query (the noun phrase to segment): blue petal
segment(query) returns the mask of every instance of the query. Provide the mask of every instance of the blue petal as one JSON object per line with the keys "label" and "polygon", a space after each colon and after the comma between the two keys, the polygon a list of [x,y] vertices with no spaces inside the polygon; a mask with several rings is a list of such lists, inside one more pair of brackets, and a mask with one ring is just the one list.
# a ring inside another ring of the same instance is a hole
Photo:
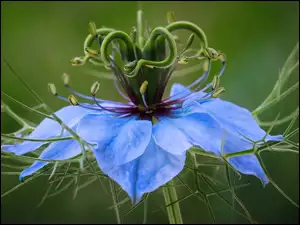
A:
{"label": "blue petal", "polygon": [[[215,153],[216,154],[219,155],[244,151],[245,150],[253,149],[254,144],[239,134],[230,130],[225,129],[220,127],[221,133],[216,132],[215,136],[210,140],[214,142],[220,139],[222,144],[222,138],[224,142],[223,150],[221,147],[219,150],[219,154]],[[268,183],[268,179],[264,173],[260,164],[255,155],[246,155],[240,156],[230,158],[229,161],[235,169],[241,172],[241,173],[253,175],[257,176],[262,182],[264,184]],[[195,114],[195,112],[202,113],[206,111],[203,107],[199,107],[199,103],[193,100],[188,100],[183,105],[187,114],[192,113],[191,115]],[[273,136],[271,140],[280,140],[282,136]],[[203,146],[202,148],[207,151]],[[267,141],[269,140],[267,137]]]}
{"label": "blue petal", "polygon": [[159,123],[155,124],[152,130],[153,136],[153,138],[158,145],[170,153],[177,155],[181,155],[182,154],[193,146],[190,142],[188,136],[181,130],[174,125],[171,121],[171,119],[164,119],[159,122]]}
{"label": "blue petal", "polygon": [[[191,93],[191,91],[183,85],[178,83],[174,83],[171,88],[170,95],[171,99],[180,99],[178,98],[186,96]],[[199,100],[205,96],[207,94],[204,92],[194,92],[187,98],[195,100]]]}
{"label": "blue petal", "polygon": [[[205,113],[192,113],[187,115],[180,118],[173,119],[167,118],[160,118],[161,122],[155,125],[153,131],[153,135],[155,140],[157,144],[170,153],[175,154],[182,154],[187,150],[193,145],[199,146],[205,150],[220,155],[220,151],[222,138],[222,131],[220,126],[217,121],[212,118],[209,114]],[[191,143],[192,145],[188,144]]]}
{"label": "blue petal", "polygon": [[[181,97],[183,97],[190,93],[191,91],[184,86],[180,84],[176,83],[174,83],[171,88],[170,95],[171,99],[177,99]],[[173,96],[175,97],[172,97]]]}
{"label": "blue petal", "polygon": [[[185,154],[179,155],[172,155],[165,151],[155,144],[154,140],[151,140],[144,154],[135,160],[120,166],[106,170],[102,169],[104,173],[108,174],[108,176],[117,182],[128,194],[132,200],[133,204],[139,202],[143,194],[154,191],[155,190],[169,181],[175,176],[180,173],[184,166],[185,160]],[[98,161],[100,167],[102,168],[102,164]],[[97,158],[97,156],[98,152],[95,152]]]}
{"label": "blue petal", "polygon": [[133,118],[116,118],[104,115],[86,115],[80,122],[77,129],[79,135],[88,142],[96,144],[95,150],[97,159],[100,163],[103,169],[116,167],[133,160],[143,154],[151,138],[152,126],[151,121],[136,120]]}
{"label": "blue petal", "polygon": [[[223,128],[242,135],[254,141],[262,140],[266,133],[263,129],[261,129],[253,117],[250,111],[246,109],[234,104],[230,102],[219,99],[212,99],[214,100],[204,102],[200,104],[193,101],[194,106],[192,107],[191,100],[186,100],[190,103],[182,105],[185,107],[184,105],[189,105],[184,111],[201,112],[206,112],[208,113],[219,122],[222,127]],[[284,138],[280,135],[276,136],[267,135],[266,141],[280,141]]]}
{"label": "blue petal", "polygon": [[[64,160],[69,159],[78,155],[81,153],[81,148],[78,142],[73,140],[66,140],[62,141],[54,142],[47,147],[42,153],[39,158],[41,159],[50,160]],[[22,171],[20,175],[20,180],[23,180],[24,177],[32,174],[42,168],[50,162],[36,161],[30,166],[30,167]]]}
{"label": "blue petal", "polygon": [[256,156],[251,154],[252,155],[248,155],[233,157],[228,159],[229,162],[234,168],[242,173],[250,175],[253,175],[259,178],[264,186],[265,185],[269,182],[269,181],[268,177],[267,177],[262,168]]}
{"label": "blue petal", "polygon": [[[251,114],[248,110],[229,102],[219,99],[213,99],[203,102],[199,102],[195,101],[195,98],[189,98],[189,100],[185,101],[183,105],[183,110],[185,114],[196,113],[194,112],[203,113],[209,113],[213,118],[219,122],[225,133],[224,146],[223,153],[230,153],[239,152],[253,148],[253,143],[243,137],[242,135],[246,136],[246,137],[255,141],[261,140],[266,134],[259,126],[253,118]],[[235,169],[243,173],[257,176],[262,182],[264,184],[268,184],[268,179],[255,155],[246,155],[229,158],[229,161]],[[283,137],[282,135],[273,136],[267,135],[265,141],[282,141]],[[179,89],[178,85],[176,91],[187,92],[190,91],[182,85]],[[217,134],[215,138],[218,138]]]}
{"label": "blue petal", "polygon": [[[210,140],[214,142],[218,140],[224,141],[223,150],[221,147],[218,155],[239,152],[246,150],[253,149],[254,144],[239,134],[230,130],[225,129],[220,127],[221,133],[216,132],[215,137]],[[245,174],[254,175],[258,177],[262,182],[264,184],[268,183],[268,179],[264,173],[260,164],[255,155],[245,155],[243,156],[239,156],[230,158],[229,161],[235,169]],[[197,107],[198,103],[195,104],[195,101],[190,101],[185,103],[185,106],[190,108]],[[202,113],[201,107],[196,110],[192,110],[193,112],[197,111]],[[203,149],[207,151],[204,147]],[[278,136],[274,136],[278,138]]]}
{"label": "blue petal", "polygon": [[[228,159],[229,163],[238,171],[239,171],[244,174],[253,175],[254,175],[259,178],[264,185],[268,183],[269,181],[260,164],[256,156],[252,154],[247,154],[247,155],[232,157]],[[224,149],[223,150],[225,154],[239,152],[246,150],[252,149],[254,148],[254,144],[246,139],[236,134],[231,132],[226,132],[225,135]]]}
{"label": "blue petal", "polygon": [[[46,118],[38,125],[35,129],[27,138],[38,139],[47,139],[53,137],[59,136],[62,132],[62,128],[60,124],[53,120]],[[74,106],[68,106],[59,110],[55,113],[66,125],[72,128],[79,122],[82,117],[90,111],[80,107]],[[35,150],[47,142],[37,142],[25,141],[20,144],[12,145],[2,145],[1,150],[14,153],[18,155],[22,155]],[[64,132],[63,136],[67,136],[70,135],[68,132]]]}

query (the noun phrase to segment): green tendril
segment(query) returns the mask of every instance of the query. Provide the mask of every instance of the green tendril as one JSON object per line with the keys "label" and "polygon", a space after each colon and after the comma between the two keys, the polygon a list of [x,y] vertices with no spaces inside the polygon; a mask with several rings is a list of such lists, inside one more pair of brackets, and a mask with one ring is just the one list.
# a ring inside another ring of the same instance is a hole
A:
{"label": "green tendril", "polygon": [[208,48],[208,44],[206,36],[203,30],[200,28],[195,24],[191,22],[185,21],[176,21],[166,26],[166,29],[170,32],[171,32],[182,29],[188,30],[192,32],[200,39],[201,43],[201,47],[198,53],[199,55],[202,53],[203,49],[207,49]]}
{"label": "green tendril", "polygon": [[[127,72],[127,77],[131,78],[135,77],[138,73],[138,72],[142,67],[142,66],[161,68],[166,68],[170,66],[175,62],[177,55],[177,50],[175,41],[171,33],[165,28],[161,27],[158,27],[153,30],[142,51],[143,53],[150,50],[154,48],[155,44],[155,41],[159,38],[157,37],[163,36],[167,41],[169,45],[169,56],[165,59],[161,61],[153,61],[149,60],[141,59],[137,62],[135,67],[131,72]],[[129,70],[133,67],[132,62],[129,64],[125,65],[125,70]]]}
{"label": "green tendril", "polygon": [[143,15],[143,11],[139,10],[137,13],[137,40],[138,44],[141,49],[144,47],[145,40],[144,35],[144,28]]}
{"label": "green tendril", "polygon": [[[110,32],[104,39],[102,43],[100,53],[101,51],[101,57],[103,62],[108,66],[110,66],[111,65],[110,58],[107,51],[108,51],[108,47],[111,42],[116,40],[117,39],[121,40],[123,41],[119,43],[121,52],[122,54],[123,52],[126,57],[127,61],[134,61],[135,59],[134,54],[133,43],[129,35],[128,36],[125,32],[119,31],[112,31],[114,32]],[[126,52],[123,51],[125,46],[126,50]]]}
{"label": "green tendril", "polygon": [[[98,42],[99,48],[100,50],[101,42],[104,41],[100,39],[102,38],[115,30],[111,28],[99,28],[101,29],[97,29],[95,34],[89,34],[86,38],[84,42],[84,52],[86,56],[91,56],[89,51],[87,50],[90,49],[92,46],[94,41],[97,40]],[[99,59],[90,57],[87,59],[91,59],[89,61],[93,63],[94,65],[98,65],[102,66],[104,65],[100,57]]]}

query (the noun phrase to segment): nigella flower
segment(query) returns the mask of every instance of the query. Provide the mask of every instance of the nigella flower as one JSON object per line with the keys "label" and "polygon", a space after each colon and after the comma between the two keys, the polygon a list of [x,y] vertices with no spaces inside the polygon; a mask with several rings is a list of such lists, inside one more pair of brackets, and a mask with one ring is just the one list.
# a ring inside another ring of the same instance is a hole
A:
{"label": "nigella flower", "polygon": [[[133,202],[138,202],[145,193],[151,192],[170,181],[183,170],[187,151],[194,146],[221,157],[225,154],[234,153],[253,148],[256,141],[258,146],[269,141],[282,141],[282,135],[275,136],[267,135],[258,125],[248,110],[227,101],[222,100],[217,96],[225,90],[219,86],[220,78],[224,71],[226,63],[224,54],[207,47],[207,41],[202,30],[194,24],[187,22],[182,21],[172,23],[165,27],[159,27],[154,29],[148,34],[136,37],[136,31],[130,36],[122,32],[107,28],[96,29],[91,23],[91,33],[85,41],[85,57],[73,59],[73,64],[82,65],[87,61],[97,64],[104,64],[115,76],[115,87],[128,103],[121,103],[100,99],[95,97],[100,85],[96,82],[91,89],[92,96],[80,94],[71,88],[67,76],[64,77],[65,86],[73,93],[68,99],[58,94],[51,83],[50,88],[53,94],[63,100],[68,101],[73,105],[62,108],[55,113],[64,123],[79,135],[82,139],[91,144],[91,148],[101,170],[120,185],[128,194]],[[165,88],[173,73],[178,67],[192,59],[204,59],[204,74],[190,85],[186,87],[180,84],[173,84],[169,97],[163,98]],[[82,153],[79,143],[75,140],[63,140],[51,143],[41,153],[40,158],[48,160],[63,160],[72,158]],[[264,184],[268,184],[268,179],[255,155],[250,154],[230,157],[228,161],[238,172],[257,176]],[[71,134],[67,131],[62,129],[59,123],[46,117],[27,138],[45,139],[60,136],[65,137]],[[191,31],[202,40],[200,50],[193,56],[184,55],[192,44],[195,35],[191,35],[185,48],[178,54],[174,36],[170,33],[178,29],[186,29]],[[39,148],[47,142],[37,142],[25,141],[17,145],[3,145],[2,150],[22,155]],[[209,74],[212,60],[221,60],[222,68],[219,74],[203,88]],[[20,173],[20,179],[33,174],[49,163],[45,161],[37,161]],[[125,63],[123,70],[117,63],[116,52]],[[100,52],[90,48],[95,40],[100,46]],[[113,55],[108,55],[107,51],[109,43],[113,43]],[[81,103],[74,96],[87,100],[92,100],[94,103]],[[124,94],[119,86],[124,90]]]}

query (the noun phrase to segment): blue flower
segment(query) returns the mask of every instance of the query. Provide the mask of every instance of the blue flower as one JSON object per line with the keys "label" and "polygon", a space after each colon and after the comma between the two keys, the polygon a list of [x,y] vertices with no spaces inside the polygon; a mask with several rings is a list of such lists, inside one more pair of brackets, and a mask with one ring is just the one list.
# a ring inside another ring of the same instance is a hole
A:
{"label": "blue flower", "polygon": [[[132,104],[127,104],[108,102],[102,104],[102,108],[113,110],[116,112],[106,112],[102,109],[93,110],[97,105],[80,104],[83,106],[66,106],[55,113],[61,120],[87,142],[93,144],[93,152],[102,171],[119,184],[129,195],[134,202],[139,201],[144,193],[152,192],[169,181],[175,176],[181,172],[184,167],[186,155],[186,151],[195,146],[219,156],[223,153],[232,153],[253,148],[253,143],[244,137],[257,141],[262,140],[266,133],[259,127],[249,111],[234,104],[217,98],[203,99],[207,93],[201,91],[192,93],[189,89],[179,84],[173,84],[171,91],[171,96],[164,102],[177,100],[183,96],[189,96],[180,107],[171,108],[168,112],[164,110],[156,115],[159,122],[153,125],[150,119],[141,120],[139,116],[135,114],[136,107]],[[81,154],[81,148],[76,140],[64,140],[51,143],[40,155],[40,159],[53,160],[66,160]],[[242,173],[254,175],[261,179],[263,184],[267,184],[268,180],[255,155],[245,155],[229,158],[229,162],[234,168]],[[45,139],[60,136],[70,136],[69,132],[63,131],[59,123],[46,117],[27,138]],[[3,145],[2,150],[20,155],[33,151],[47,143],[37,142],[26,141],[17,145]],[[36,161],[19,175],[21,179],[32,174],[48,164],[48,162]],[[273,136],[267,135],[265,141],[281,141],[283,136]],[[225,143],[222,150],[221,143],[225,136]],[[123,111],[122,118],[116,111]],[[129,113],[129,108],[134,113]]]}
{"label": "blue flower", "polygon": [[[280,135],[271,136],[261,129],[248,110],[229,102],[217,98],[223,90],[219,85],[221,76],[225,70],[226,58],[224,54],[208,47],[207,39],[203,31],[195,24],[184,21],[177,21],[165,27],[158,27],[152,30],[150,35],[145,35],[134,28],[132,35],[109,28],[96,29],[95,24],[91,24],[91,33],[87,37],[84,43],[84,57],[77,57],[71,61],[74,66],[82,65],[89,61],[112,71],[115,77],[115,87],[127,103],[121,103],[100,99],[95,97],[100,85],[95,82],[91,89],[92,96],[86,96],[77,92],[70,87],[68,76],[64,76],[65,87],[73,94],[68,99],[58,94],[54,86],[50,85],[51,92],[59,98],[72,104],[57,111],[56,115],[85,141],[91,144],[91,148],[101,170],[120,185],[128,194],[134,203],[138,202],[145,193],[152,192],[172,179],[182,171],[185,165],[186,151],[193,147],[197,147],[221,157],[225,154],[240,152],[244,150],[253,149],[254,145],[253,140],[259,146],[268,141],[280,141],[284,138]],[[165,88],[173,73],[180,64],[185,64],[191,59],[205,60],[203,65],[204,71],[203,75],[187,87],[179,84],[173,84],[169,97],[163,98]],[[64,140],[50,143],[40,155],[40,159],[53,160],[63,160],[72,158],[82,153],[79,143],[75,140]],[[248,154],[229,158],[229,163],[238,171],[244,174],[255,175],[266,185],[269,181],[255,155]],[[60,124],[47,118],[40,123],[28,138],[45,139],[59,136],[63,137],[70,136],[69,132],[61,128]],[[36,150],[47,142],[40,142],[25,141],[17,145],[3,145],[2,150],[20,155]],[[179,53],[175,39],[171,32],[182,29],[193,33],[188,40],[187,45]],[[212,60],[219,60],[222,64],[221,70],[212,82],[201,88],[209,76]],[[36,161],[28,168],[21,172],[20,179],[32,174],[49,163],[45,161]],[[192,44],[195,35],[201,40],[201,48],[197,49],[195,56],[185,56]],[[74,96],[93,101],[92,104],[79,102]],[[93,49],[93,42],[97,42],[100,49]],[[112,55],[108,54],[109,44],[112,44]],[[123,70],[116,62],[123,60]],[[115,54],[119,54],[118,61]],[[146,27],[145,31],[151,30]]]}

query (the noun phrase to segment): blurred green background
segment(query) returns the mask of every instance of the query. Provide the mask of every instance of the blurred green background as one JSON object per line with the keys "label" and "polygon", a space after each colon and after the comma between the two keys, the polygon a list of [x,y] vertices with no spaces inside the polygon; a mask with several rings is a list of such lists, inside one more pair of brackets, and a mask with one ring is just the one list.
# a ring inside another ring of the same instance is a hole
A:
{"label": "blurred green background", "polygon": [[[1,53],[17,72],[44,101],[56,110],[67,104],[55,98],[47,91],[47,82],[54,82],[61,94],[67,95],[67,91],[62,88],[61,73],[66,72],[71,75],[73,87],[80,92],[88,94],[90,86],[96,78],[88,75],[87,67],[72,67],[69,62],[71,58],[83,55],[83,42],[88,32],[88,21],[95,21],[98,27],[102,26],[111,27],[129,32],[132,26],[136,26],[136,12],[139,8],[143,9],[145,18],[151,27],[167,25],[166,16],[167,11],[174,11],[176,20],[186,20],[198,24],[206,33],[210,47],[224,51],[228,59],[228,67],[222,79],[222,84],[227,91],[223,98],[249,109],[253,110],[261,103],[271,90],[277,78],[279,70],[299,39],[299,2],[202,2],[89,2],[1,2]],[[1,223],[115,223],[114,211],[107,209],[112,203],[111,196],[105,193],[100,184],[96,182],[79,192],[76,199],[72,200],[72,188],[58,196],[46,200],[42,207],[36,208],[48,186],[47,178],[38,178],[9,195],[1,199]],[[250,176],[244,176],[242,181],[251,181],[251,186],[238,191],[238,194],[256,221],[263,223],[297,223],[299,214],[297,209],[278,193],[270,183],[264,189],[257,178]],[[278,153],[265,153],[263,157],[273,178],[295,201],[299,203],[299,162],[298,155]],[[36,101],[8,69],[1,59],[1,90],[30,106],[36,105]],[[191,198],[181,202],[184,223],[211,223],[210,217],[204,204]],[[278,112],[283,116],[288,115],[299,105],[298,90],[282,102],[262,115],[262,120],[274,120]],[[150,199],[148,223],[168,223],[167,217],[162,211],[150,212],[159,208],[157,201],[162,205],[162,196],[154,194]],[[217,198],[212,198],[212,206],[218,222],[232,223],[232,211]],[[116,91],[111,80],[101,79],[101,88],[98,95],[111,100],[121,100]],[[10,102],[7,98],[2,98],[11,108],[24,117],[37,123],[43,119]],[[2,132],[7,133],[19,129],[18,124],[2,112]],[[19,183],[17,176],[1,176],[1,193]],[[141,207],[124,218],[125,223],[142,223],[143,207]],[[200,74],[196,73],[173,80],[187,85]],[[294,73],[288,85],[299,81],[299,72]],[[274,129],[274,134],[283,133],[287,123]],[[237,216],[233,222],[248,222]],[[131,207],[127,203],[127,210]]]}

